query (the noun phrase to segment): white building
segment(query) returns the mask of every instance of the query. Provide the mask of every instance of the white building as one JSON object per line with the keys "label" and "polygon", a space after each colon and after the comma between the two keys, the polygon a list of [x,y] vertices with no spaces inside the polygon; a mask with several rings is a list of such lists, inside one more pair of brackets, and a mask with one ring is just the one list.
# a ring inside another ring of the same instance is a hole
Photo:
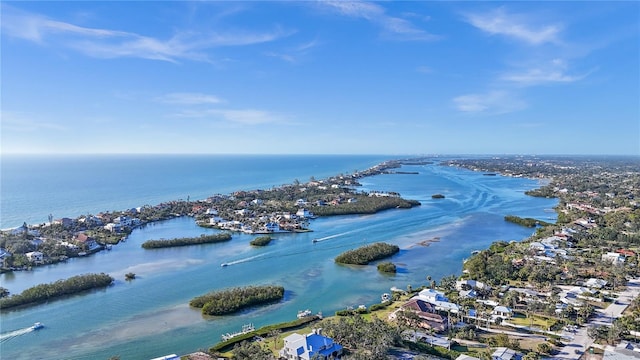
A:
{"label": "white building", "polygon": [[343,347],[333,341],[333,339],[321,335],[320,330],[315,330],[312,333],[305,335],[294,333],[284,338],[284,346],[280,353],[281,358],[293,360],[304,360],[317,359],[321,360],[330,359],[340,359],[342,353]]}
{"label": "white building", "polygon": [[608,253],[602,255],[601,260],[604,262],[609,262],[615,265],[622,264],[626,261],[624,255],[614,252],[606,252]]}
{"label": "white building", "polygon": [[516,358],[516,351],[505,347],[498,347],[491,356],[492,360],[511,360]]}
{"label": "white building", "polygon": [[443,292],[432,289],[425,289],[420,291],[417,297],[422,300],[435,306],[436,310],[446,311],[456,313],[460,310],[458,305],[454,303],[449,302],[448,298],[444,294]]}
{"label": "white building", "polygon": [[25,254],[28,260],[33,263],[36,264],[40,264],[44,263],[43,253],[38,251],[33,251],[35,252],[30,252]]}

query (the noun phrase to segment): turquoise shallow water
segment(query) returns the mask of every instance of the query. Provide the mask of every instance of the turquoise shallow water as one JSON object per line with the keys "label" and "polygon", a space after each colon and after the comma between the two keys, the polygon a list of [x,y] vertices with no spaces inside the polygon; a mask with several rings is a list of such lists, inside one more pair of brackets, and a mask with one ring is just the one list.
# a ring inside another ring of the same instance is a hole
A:
{"label": "turquoise shallow water", "polygon": [[[404,288],[424,284],[427,275],[437,279],[452,273],[460,274],[462,262],[473,250],[484,248],[495,240],[521,240],[531,234],[531,230],[503,221],[504,215],[511,214],[552,221],[556,216],[548,210],[557,204],[554,200],[527,197],[523,191],[539,186],[535,180],[487,176],[470,171],[433,165],[420,166],[405,166],[402,170],[417,171],[420,175],[381,175],[362,179],[364,190],[391,190],[400,192],[403,197],[421,200],[422,206],[408,210],[390,210],[375,215],[322,218],[311,222],[312,233],[279,235],[268,247],[257,249],[247,245],[252,237],[238,234],[228,243],[169,249],[143,250],[139,244],[150,238],[189,236],[216,231],[199,228],[187,217],[154,224],[135,231],[127,241],[110,251],[29,272],[1,276],[2,285],[14,292],[38,283],[47,282],[85,272],[108,272],[119,280],[110,288],[20,311],[10,312],[2,315],[2,333],[23,328],[37,321],[45,323],[45,329],[2,340],[0,344],[3,359],[106,359],[113,355],[120,355],[122,359],[146,359],[170,353],[186,353],[215,344],[223,333],[237,331],[245,323],[253,322],[257,326],[294,319],[298,310],[309,309],[329,314],[346,307],[379,302],[381,294],[393,286]],[[286,290],[285,301],[232,316],[205,318],[186,305],[192,297],[216,289],[251,284],[282,284]],[[375,241],[384,241],[398,244],[402,251],[390,259],[400,267],[397,275],[388,276],[378,273],[375,266],[349,267],[335,264],[332,259],[342,251]],[[140,277],[131,282],[124,281],[124,273],[134,271]],[[441,239],[425,247],[418,243],[435,237]],[[433,193],[443,193],[447,198],[438,200],[430,199]],[[226,267],[219,266],[222,262],[231,263]],[[314,237],[322,241],[313,244]]]}

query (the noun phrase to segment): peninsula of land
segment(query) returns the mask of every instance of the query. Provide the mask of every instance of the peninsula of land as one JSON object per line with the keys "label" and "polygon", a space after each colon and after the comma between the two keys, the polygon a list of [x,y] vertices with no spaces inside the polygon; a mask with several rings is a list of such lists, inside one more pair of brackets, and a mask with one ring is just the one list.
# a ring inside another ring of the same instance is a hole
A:
{"label": "peninsula of land", "polygon": [[[238,191],[228,195],[218,194],[203,200],[176,200],[152,206],[145,206],[118,211],[84,215],[74,218],[49,219],[48,223],[36,224],[26,224],[14,229],[0,232],[0,272],[17,271],[64,261],[70,257],[87,256],[99,251],[109,250],[123,240],[136,228],[155,222],[182,216],[192,216],[199,226],[249,234],[271,234],[285,232],[301,232],[312,231],[309,222],[319,216],[370,214],[389,209],[409,208],[420,205],[419,201],[403,199],[397,192],[358,192],[358,178],[386,173],[403,165],[405,161],[416,162],[412,160],[394,160],[382,163],[365,170],[321,180],[312,179],[305,183],[298,182],[266,190]],[[228,235],[219,235],[223,237],[184,239],[154,240],[144,244],[144,248],[151,248],[194,244],[229,240]]]}
{"label": "peninsula of land", "polygon": [[[542,188],[526,191],[529,196],[555,197],[559,199],[556,223],[536,221],[534,234],[526,241],[514,242],[497,241],[487,249],[474,251],[464,263],[464,274],[447,276],[438,281],[425,274],[425,284],[407,284],[406,290],[393,288],[390,294],[383,294],[382,302],[366,307],[338,311],[333,318],[306,317],[297,321],[245,332],[210,348],[210,354],[198,353],[203,358],[264,359],[286,358],[300,347],[291,348],[295,342],[318,339],[330,349],[329,356],[356,359],[419,358],[426,353],[450,359],[512,359],[519,356],[527,360],[543,358],[578,359],[586,353],[615,357],[634,347],[629,341],[640,335],[640,256],[640,207],[636,199],[640,196],[640,161],[635,158],[503,157],[499,158],[443,161],[440,165],[462,167],[484,173],[544,179]],[[377,208],[378,200],[392,199],[381,208],[397,208],[399,193],[357,193],[357,176],[346,179],[289,185],[276,189],[281,197],[269,199],[260,191],[235,193],[215,201],[215,197],[202,202],[176,202],[176,207],[168,207],[167,218],[190,214],[202,224],[221,228],[226,221],[238,221],[233,230],[260,233],[266,229],[255,227],[242,229],[245,221],[235,210],[263,222],[267,220],[252,207],[273,206],[280,199],[296,203],[296,219],[304,224],[323,211],[310,206],[326,207],[352,204],[348,211],[366,213],[358,206],[372,198],[366,209]],[[22,230],[2,236],[5,246],[9,238],[28,240],[33,231],[50,228],[54,225],[30,226],[25,225]],[[327,191],[328,195],[344,194],[336,205],[327,205],[328,198],[316,199],[310,196],[310,189]],[[504,220],[529,225],[533,220],[514,218]],[[300,207],[310,215],[301,221],[297,214]],[[215,205],[225,201],[237,204],[230,208]],[[305,346],[305,354],[312,358],[313,347]],[[246,209],[233,209],[240,201],[245,201]],[[224,222],[213,220],[218,215]],[[295,232],[295,228],[279,230]],[[194,206],[204,206],[195,212]],[[125,237],[125,231],[115,236]]]}

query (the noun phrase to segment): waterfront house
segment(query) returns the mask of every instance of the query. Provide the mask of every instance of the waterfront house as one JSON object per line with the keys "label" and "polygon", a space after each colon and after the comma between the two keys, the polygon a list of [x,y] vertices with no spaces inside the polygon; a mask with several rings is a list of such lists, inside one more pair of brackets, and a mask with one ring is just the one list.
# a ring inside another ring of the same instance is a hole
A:
{"label": "waterfront house", "polygon": [[422,300],[435,306],[436,310],[457,313],[459,312],[459,307],[457,304],[449,302],[448,298],[444,294],[443,292],[432,289],[425,289],[420,291],[417,298]]}
{"label": "waterfront house", "polygon": [[300,208],[296,213],[296,216],[302,218],[312,218],[315,216],[311,212],[304,208]]}
{"label": "waterfront house", "polygon": [[59,224],[63,226],[64,228],[68,228],[72,226],[73,224],[73,220],[65,217],[66,218],[57,219],[52,222],[55,224]]}
{"label": "waterfront house", "polygon": [[280,351],[280,357],[285,359],[294,360],[304,360],[317,359],[321,360],[330,359],[340,359],[343,351],[343,347],[335,342],[331,338],[323,336],[318,328],[309,334],[305,335],[294,333],[284,338],[284,347]]}
{"label": "waterfront house", "polygon": [[448,327],[448,317],[437,314],[435,306],[420,299],[416,298],[412,298],[388,317],[391,319],[397,319],[397,311],[410,311],[416,314],[420,321],[416,325],[422,328],[431,329],[438,332],[446,331]]}
{"label": "waterfront house", "polygon": [[271,232],[276,232],[280,230],[280,227],[278,223],[272,222],[270,222],[264,225],[264,231]]}
{"label": "waterfront house", "polygon": [[423,300],[432,304],[435,302],[440,301],[448,301],[448,299],[443,292],[437,290],[431,289],[424,289],[419,292],[418,297]]}
{"label": "waterfront house", "polygon": [[104,226],[104,229],[109,231],[111,232],[115,232],[117,233],[122,231],[122,227],[120,224],[112,223],[108,223],[108,224]]}
{"label": "waterfront house", "polygon": [[79,246],[84,248],[89,251],[93,251],[99,248],[100,248],[100,246],[94,238],[88,236],[84,233],[79,233],[74,236],[73,241]]}
{"label": "waterfront house", "polygon": [[38,251],[33,251],[35,252],[29,252],[25,254],[25,255],[29,261],[35,264],[43,264],[44,262],[44,257],[43,253]]}

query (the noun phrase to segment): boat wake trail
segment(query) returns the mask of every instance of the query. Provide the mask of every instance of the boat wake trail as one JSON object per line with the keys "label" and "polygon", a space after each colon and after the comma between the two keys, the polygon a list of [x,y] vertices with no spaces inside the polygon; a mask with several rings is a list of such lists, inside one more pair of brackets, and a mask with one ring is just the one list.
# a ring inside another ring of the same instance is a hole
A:
{"label": "boat wake trail", "polygon": [[352,233],[358,230],[353,230],[347,232],[336,234],[320,238],[314,239],[314,242],[319,242],[327,240],[334,238]]}
{"label": "boat wake trail", "polygon": [[34,331],[34,328],[32,326],[22,329],[16,330],[2,334],[0,334],[0,343],[3,343],[12,339],[20,336]]}
{"label": "boat wake trail", "polygon": [[257,259],[261,258],[271,253],[264,253],[262,254],[261,254],[245,258],[232,261],[231,262],[223,263],[222,266],[228,266],[242,263],[251,261]]}

